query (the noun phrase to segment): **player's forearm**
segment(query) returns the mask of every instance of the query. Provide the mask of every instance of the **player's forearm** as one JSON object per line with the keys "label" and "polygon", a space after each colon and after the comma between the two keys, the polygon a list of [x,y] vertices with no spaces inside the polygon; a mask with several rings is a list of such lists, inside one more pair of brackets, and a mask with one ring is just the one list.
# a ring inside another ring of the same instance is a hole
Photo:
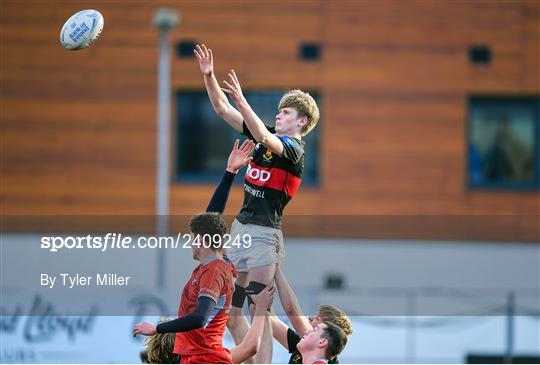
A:
{"label": "player's forearm", "polygon": [[252,357],[258,352],[263,334],[265,318],[266,314],[266,310],[264,308],[259,311],[255,310],[252,326],[250,327],[245,336],[239,345],[230,350],[233,358],[233,363],[241,363],[245,362]]}
{"label": "player's forearm", "polygon": [[272,327],[272,333],[275,340],[276,340],[283,346],[287,349],[289,349],[288,342],[287,338],[288,326],[276,316],[272,309],[269,315],[270,320]]}
{"label": "player's forearm", "polygon": [[227,170],[224,174],[213,195],[206,209],[206,212],[216,212],[223,213],[225,209],[229,195],[232,184],[237,173],[233,173]]}
{"label": "player's forearm", "polygon": [[203,327],[205,319],[203,316],[190,314],[190,315],[176,319],[171,321],[158,324],[156,328],[157,333],[170,333],[185,332],[189,331]]}
{"label": "player's forearm", "polygon": [[242,116],[245,123],[251,133],[256,141],[264,145],[270,133],[260,118],[256,114],[248,103],[246,99],[242,97],[242,100],[237,103],[237,107]]}
{"label": "player's forearm", "polygon": [[264,324],[265,318],[267,314],[266,308],[260,308],[256,307],[253,319],[252,324],[245,338],[246,344],[250,347],[252,346],[258,349],[263,332],[264,328]]}
{"label": "player's forearm", "polygon": [[184,317],[181,317],[174,320],[158,324],[156,328],[157,333],[184,332],[200,328],[204,326],[204,324],[210,316],[212,311],[215,307],[216,303],[213,299],[205,296],[200,296],[198,299],[197,306],[194,312],[191,313]]}
{"label": "player's forearm", "polygon": [[278,291],[281,303],[284,310],[288,317],[295,316],[302,316],[304,315],[301,309],[300,305],[296,296],[292,288],[287,280],[284,275],[283,271],[279,267],[276,271],[275,278],[276,284]]}
{"label": "player's forearm", "polygon": [[226,96],[222,90],[213,73],[209,75],[203,75],[205,86],[213,107],[217,114],[222,115],[230,105]]}

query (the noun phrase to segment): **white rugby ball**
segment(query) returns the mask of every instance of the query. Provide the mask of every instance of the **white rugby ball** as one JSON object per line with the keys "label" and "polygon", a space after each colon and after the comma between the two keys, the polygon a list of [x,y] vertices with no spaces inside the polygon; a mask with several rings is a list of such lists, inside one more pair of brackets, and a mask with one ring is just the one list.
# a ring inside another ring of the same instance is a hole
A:
{"label": "white rugby ball", "polygon": [[96,40],[102,32],[104,24],[104,19],[101,13],[96,10],[89,9],[80,11],[69,18],[61,29],[60,36],[60,42],[65,49],[72,50],[78,50],[86,48]]}

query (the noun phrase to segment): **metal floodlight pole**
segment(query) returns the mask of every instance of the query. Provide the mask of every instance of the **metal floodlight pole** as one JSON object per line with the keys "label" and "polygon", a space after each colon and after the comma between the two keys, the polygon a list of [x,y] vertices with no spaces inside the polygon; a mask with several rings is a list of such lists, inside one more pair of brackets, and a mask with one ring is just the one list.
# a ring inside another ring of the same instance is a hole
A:
{"label": "metal floodlight pole", "polygon": [[[154,15],[153,23],[159,30],[158,93],[158,108],[157,117],[158,121],[157,132],[157,161],[156,202],[156,234],[159,236],[164,236],[168,234],[169,195],[169,157],[170,147],[169,143],[170,129],[170,61],[168,36],[170,31],[178,24],[180,20],[176,11],[171,9],[163,8],[159,8]],[[165,287],[165,254],[162,250],[158,250],[157,261],[157,285],[160,289]]]}

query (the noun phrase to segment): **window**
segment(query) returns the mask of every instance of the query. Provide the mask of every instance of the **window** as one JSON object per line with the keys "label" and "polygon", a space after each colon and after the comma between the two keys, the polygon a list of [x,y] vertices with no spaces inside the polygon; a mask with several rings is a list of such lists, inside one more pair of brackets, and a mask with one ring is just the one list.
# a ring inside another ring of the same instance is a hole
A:
{"label": "window", "polygon": [[[179,182],[198,182],[217,183],[221,177],[226,165],[228,155],[236,138],[245,139],[216,114],[205,91],[177,91],[176,131],[177,135],[175,170],[175,180]],[[253,109],[266,124],[273,126],[277,111],[277,107],[284,91],[248,91],[243,93]],[[319,126],[303,137],[306,143],[303,180],[302,184],[316,184],[318,179]],[[309,91],[316,101],[320,109],[320,99],[317,94]]]}
{"label": "window", "polygon": [[477,188],[537,189],[540,187],[539,179],[540,169],[539,147],[540,119],[540,97],[472,97],[469,102],[468,155],[468,182],[470,187]]}

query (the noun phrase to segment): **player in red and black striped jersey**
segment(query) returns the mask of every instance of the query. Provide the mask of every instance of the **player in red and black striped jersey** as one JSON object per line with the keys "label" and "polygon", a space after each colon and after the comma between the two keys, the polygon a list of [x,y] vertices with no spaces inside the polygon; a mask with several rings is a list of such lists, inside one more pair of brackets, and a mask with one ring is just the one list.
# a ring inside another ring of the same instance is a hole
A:
{"label": "player in red and black striped jersey", "polygon": [[[283,144],[283,153],[281,157],[259,143],[255,149],[252,160],[249,164],[245,175],[244,200],[242,207],[236,219],[243,224],[253,224],[281,229],[281,218],[285,207],[299,188],[304,167],[304,141],[296,138],[285,136],[277,136]],[[242,133],[252,140],[256,140],[244,123]],[[275,127],[265,126],[270,133],[275,133]]]}
{"label": "player in red and black striped jersey", "polygon": [[[245,293],[257,293],[264,289],[274,278],[276,264],[282,259],[284,250],[281,229],[281,216],[286,205],[295,194],[300,184],[303,170],[304,156],[304,145],[301,138],[314,128],[319,118],[319,111],[315,101],[310,95],[300,90],[293,90],[286,93],[280,101],[274,127],[268,127],[263,123],[244,98],[240,84],[235,72],[231,70],[222,89],[214,75],[212,51],[204,46],[197,45],[194,51],[197,58],[209,97],[216,112],[232,127],[257,142],[258,148],[247,171],[244,187],[245,197],[242,208],[231,228],[231,237],[242,237],[248,234],[251,238],[251,247],[227,249],[227,255],[235,265],[239,273],[235,289],[235,297],[228,325],[237,345],[242,339],[234,333],[245,333],[247,323],[240,313]],[[255,360],[258,363],[270,363],[272,351],[271,321],[267,320],[260,353]],[[229,103],[226,94],[230,96],[236,108]],[[238,331],[234,330],[238,326],[243,327]]]}

